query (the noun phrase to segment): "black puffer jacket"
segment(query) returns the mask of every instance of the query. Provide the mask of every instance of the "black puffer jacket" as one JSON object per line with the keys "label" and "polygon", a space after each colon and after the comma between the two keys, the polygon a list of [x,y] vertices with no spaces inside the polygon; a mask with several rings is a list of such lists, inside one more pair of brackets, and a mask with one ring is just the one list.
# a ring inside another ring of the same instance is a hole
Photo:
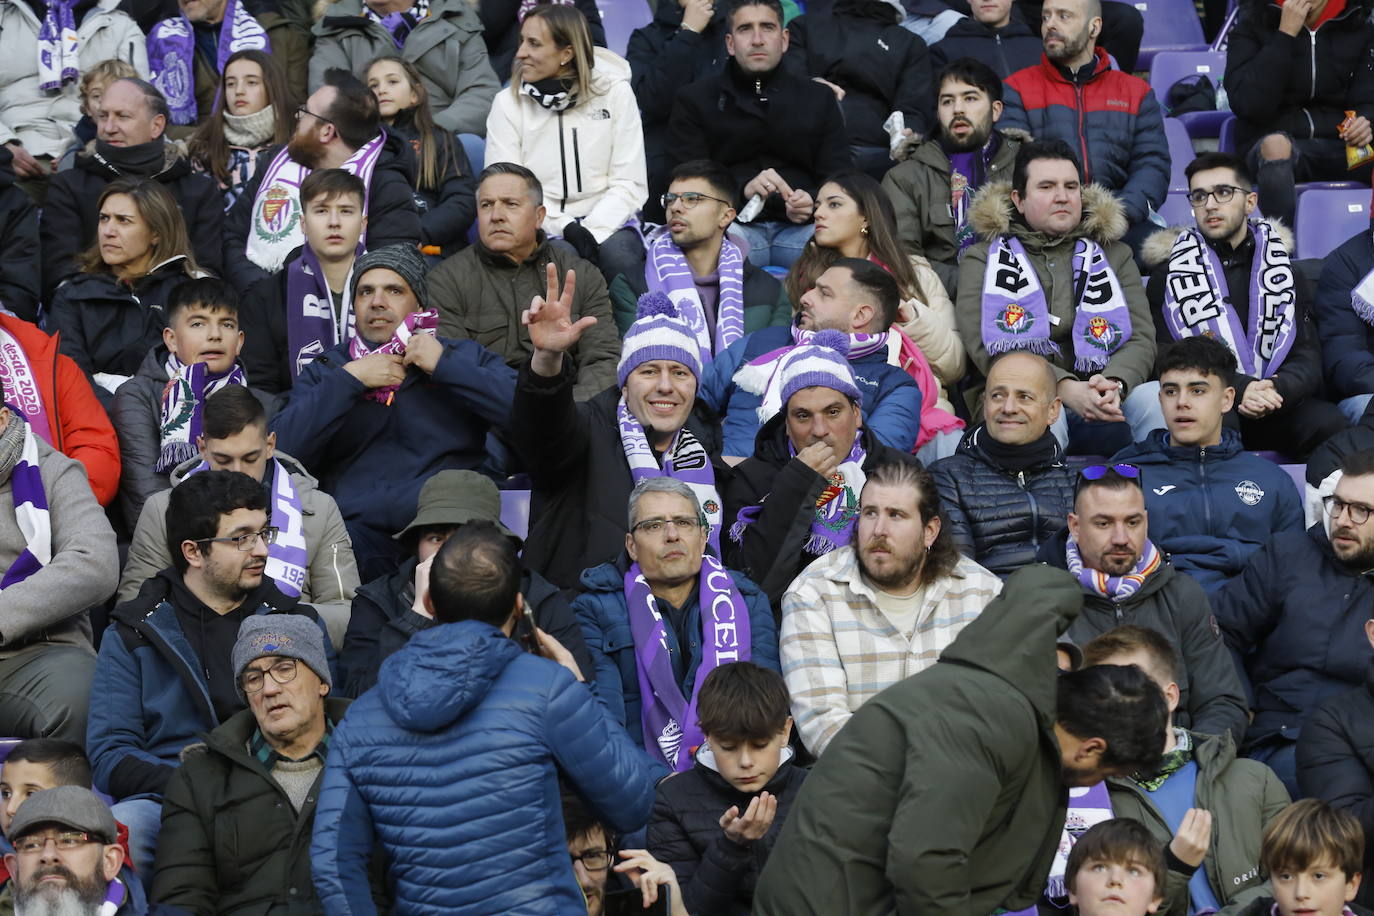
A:
{"label": "black puffer jacket", "polygon": [[935,480],[949,528],[964,553],[1003,579],[1022,566],[1033,563],[1041,546],[1064,528],[1073,500],[1077,472],[1065,463],[1062,449],[1056,444],[1052,460],[1018,472],[999,467],[980,444],[989,434],[982,423],[965,433],[955,454],[933,463],[929,469]]}
{"label": "black puffer jacket", "polygon": [[718,773],[708,746],[699,752],[692,770],[666,778],[657,787],[653,814],[648,825],[647,846],[652,856],[674,868],[688,912],[721,916],[749,916],[756,882],[808,772],[786,760],[766,785],[758,788],[777,797],[777,810],[771,828],[761,839],[747,846],[727,839],[720,825],[720,816],[733,805],[743,812],[756,794],[738,791]]}
{"label": "black puffer jacket", "polygon": [[882,0],[837,0],[831,13],[812,12],[796,18],[789,24],[790,40],[785,65],[804,78],[823,78],[846,91],[840,103],[850,145],[887,148],[890,139],[881,126],[893,111],[902,111],[906,127],[923,136],[931,135],[934,125],[932,76],[928,49],[923,39],[899,26],[896,9]]}
{"label": "black puffer jacket", "polygon": [[[396,572],[364,584],[356,592],[340,659],[343,694],[356,698],[376,684],[381,663],[407,643],[414,634],[435,626],[437,621],[413,612],[415,571],[418,561],[413,556],[401,564]],[[580,625],[571,606],[559,590],[540,575],[524,570],[522,574],[521,593],[532,612],[537,626],[556,639],[571,653],[590,683],[594,673],[594,661],[584,642]]]}
{"label": "black puffer jacket", "polygon": [[12,166],[12,153],[8,146],[0,146],[0,305],[26,321],[37,322],[41,271],[38,212],[28,195],[15,186],[15,176]]}
{"label": "black puffer jacket", "polygon": [[1348,0],[1345,10],[1312,31],[1305,28],[1294,38],[1277,30],[1282,8],[1270,0],[1244,0],[1239,20],[1230,33],[1224,81],[1232,110],[1237,115],[1236,148],[1242,155],[1267,132],[1284,131],[1299,139],[1337,137],[1336,129],[1348,108],[1367,118],[1374,118],[1374,25],[1368,23],[1374,0]]}
{"label": "black puffer jacket", "polygon": [[[757,436],[754,454],[736,467],[723,496],[726,529],[733,527],[742,508],[762,506],[755,521],[743,529],[739,540],[723,534],[721,544],[727,566],[744,572],[767,594],[777,616],[785,590],[802,570],[820,555],[805,550],[817,500],[828,482],[799,459],[790,455],[784,413],[778,413],[761,428]],[[862,432],[866,471],[880,462],[909,457],[875,440],[866,428]]]}
{"label": "black puffer jacket", "polygon": [[[1174,714],[1175,723],[1196,732],[1219,735],[1229,732],[1238,742],[1245,731],[1247,719],[1244,689],[1235,665],[1216,628],[1206,593],[1196,581],[1167,562],[1149,576],[1134,595],[1119,604],[1085,588],[1083,611],[1068,630],[1068,636],[1081,645],[1115,627],[1130,624],[1155,629],[1167,638],[1177,651],[1182,663],[1177,681],[1180,689],[1179,707]],[[1066,568],[1065,551],[1068,533],[1066,528],[1041,548],[1038,560],[1062,569]]]}
{"label": "black puffer jacket", "polygon": [[437,146],[436,157],[440,170],[439,187],[432,189],[419,189],[420,164],[419,135],[414,125],[413,108],[399,114],[388,130],[408,143],[415,157],[417,186],[413,192],[413,199],[419,212],[422,231],[421,242],[425,245],[440,246],[444,255],[452,254],[466,246],[466,235],[475,218],[477,181],[463,147],[451,134],[435,128],[431,142]]}
{"label": "black puffer jacket", "polygon": [[[1302,796],[1320,798],[1354,815],[1364,828],[1367,836],[1374,832],[1374,664],[1367,669],[1365,684],[1351,691],[1328,699],[1314,711],[1303,730],[1297,746],[1297,774]],[[1355,901],[1368,906],[1374,905],[1374,884],[1362,885]],[[1368,874],[1374,867],[1374,844],[1366,844],[1363,873]]]}

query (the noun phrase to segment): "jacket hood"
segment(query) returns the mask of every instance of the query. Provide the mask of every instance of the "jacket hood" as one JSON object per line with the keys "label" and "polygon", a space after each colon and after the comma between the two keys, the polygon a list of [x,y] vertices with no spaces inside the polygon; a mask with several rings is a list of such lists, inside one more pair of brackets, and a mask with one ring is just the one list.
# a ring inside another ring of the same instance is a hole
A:
{"label": "jacket hood", "polygon": [[1004,680],[1029,700],[1035,708],[1043,728],[1050,728],[1055,720],[1056,700],[1056,648],[1058,637],[1066,631],[1082,610],[1083,594],[1078,582],[1066,572],[1037,565],[1020,568],[1008,578],[1002,593],[987,605],[979,616],[966,626],[941,656],[940,663],[954,662],[982,669]]}
{"label": "jacket hood", "polygon": [[[1167,429],[1155,429],[1144,440],[1131,444],[1113,456],[1113,461],[1150,465],[1166,464],[1176,462],[1194,462],[1198,460],[1200,449],[1196,446],[1174,446]],[[1244,451],[1239,431],[1223,427],[1219,445],[1208,448],[1209,459],[1220,460],[1234,457]]]}
{"label": "jacket hood", "polygon": [[[1180,234],[1194,226],[1173,226],[1150,233],[1142,247],[1141,256],[1146,265],[1153,268],[1167,261],[1175,242]],[[1294,251],[1294,238],[1292,230],[1280,220],[1273,218],[1265,218],[1273,227],[1280,240],[1291,255]]]}
{"label": "jacket hood", "polygon": [[[940,128],[936,124],[933,134],[921,142],[912,154],[912,158],[931,166],[948,175],[950,168],[949,158],[940,141],[941,135]],[[1004,138],[1023,143],[1029,142],[1033,139],[1030,133],[1020,128],[994,128]]]}
{"label": "jacket hood", "polygon": [[[318,480],[311,475],[298,460],[283,451],[276,450],[273,457],[281,463],[293,480],[298,496],[318,489]],[[176,466],[170,474],[171,485],[175,486],[185,480],[195,468],[202,464],[203,458],[196,456]]]}
{"label": "jacket hood", "polygon": [[615,83],[620,82],[629,84],[631,77],[631,68],[625,59],[602,47],[595,47],[594,52],[595,67],[593,67],[591,85],[596,94],[604,95],[610,92]]}
{"label": "jacket hood", "polygon": [[[1029,228],[1019,217],[1012,199],[1010,182],[1000,180],[989,184],[977,193],[969,210],[969,221],[980,237],[989,241],[1000,235],[1010,234],[1025,242],[1041,247],[1059,241]],[[1123,206],[1108,189],[1093,182],[1082,188],[1083,211],[1080,223],[1066,235],[1066,239],[1088,238],[1103,246],[1121,239],[1126,233],[1128,226]]]}
{"label": "jacket hood", "polygon": [[432,627],[414,635],[404,647],[383,662],[379,671],[378,683],[382,705],[398,725],[412,731],[431,733],[447,727],[479,704],[488,693],[497,677],[523,650],[494,626],[470,620]]}

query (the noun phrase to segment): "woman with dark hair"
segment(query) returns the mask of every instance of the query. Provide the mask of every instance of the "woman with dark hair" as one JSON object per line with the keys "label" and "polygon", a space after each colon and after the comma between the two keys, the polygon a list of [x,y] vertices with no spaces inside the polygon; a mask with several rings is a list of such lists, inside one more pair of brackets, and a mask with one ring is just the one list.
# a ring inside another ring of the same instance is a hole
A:
{"label": "woman with dark hair", "polygon": [[397,55],[385,55],[372,60],[367,67],[365,82],[378,100],[380,115],[389,132],[408,142],[414,152],[417,166],[413,197],[420,214],[423,246],[439,249],[429,253],[448,255],[465,246],[467,233],[475,216],[476,180],[469,161],[461,145],[454,142],[453,134],[435,126],[427,91],[416,66]]}
{"label": "woman with dark hair", "polygon": [[269,146],[288,142],[293,132],[296,101],[289,90],[284,72],[272,56],[259,49],[237,51],[228,58],[223,74],[221,90],[212,116],[206,119],[189,141],[188,150],[194,169],[212,174],[224,194],[224,208],[228,211],[256,170],[258,154]]}
{"label": "woman with dark hair", "polygon": [[896,280],[903,299],[894,327],[906,337],[895,358],[916,380],[922,392],[922,428],[917,443],[919,449],[942,433],[951,433],[946,443],[934,452],[921,452],[924,461],[952,454],[962,423],[953,418],[952,408],[943,389],[956,384],[964,374],[965,350],[955,329],[953,303],[926,258],[906,255],[897,237],[895,214],[890,200],[877,181],[862,171],[852,170],[834,174],[818,191],[815,215],[815,232],[788,273],[784,284],[790,300],[796,304],[828,267],[844,256],[869,260],[884,268]]}
{"label": "woman with dark hair", "polygon": [[110,394],[136,371],[150,348],[159,342],[164,325],[163,308],[173,287],[187,279],[206,275],[195,263],[184,219],[173,195],[158,181],[122,177],[109,183],[98,199],[98,229],[95,243],[79,256],[80,272],[58,288],[50,307],[49,324],[60,336],[60,351],[74,360],[95,383],[96,392],[108,403]]}
{"label": "woman with dark hair", "polygon": [[598,263],[607,278],[643,271],[644,249],[638,232],[630,227],[648,194],[643,134],[638,106],[630,82],[630,68],[623,59],[602,48],[593,48],[586,18],[574,7],[562,5],[535,6],[525,16],[509,89],[497,94],[487,122],[486,163],[513,162],[529,168],[542,183],[547,211],[544,228],[551,237],[560,237],[583,257]]}

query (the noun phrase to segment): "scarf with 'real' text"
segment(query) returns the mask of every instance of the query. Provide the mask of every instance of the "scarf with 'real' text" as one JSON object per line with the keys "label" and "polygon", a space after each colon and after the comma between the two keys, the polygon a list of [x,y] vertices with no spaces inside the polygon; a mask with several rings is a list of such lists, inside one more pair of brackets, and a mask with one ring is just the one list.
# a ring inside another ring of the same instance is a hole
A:
{"label": "scarf with 'real' text", "polygon": [[690,698],[684,697],[673,671],[666,627],[653,593],[637,562],[624,575],[624,591],[634,644],[637,675],[641,693],[641,721],[645,751],[677,773],[692,767],[692,750],[704,740],[696,716],[698,693],[707,675],[719,665],[751,659],[751,631],[748,610],[730,574],[715,557],[703,554],[698,587],[702,633],[702,657],[697,669]]}
{"label": "scarf with 'real' text", "polygon": [[[291,379],[297,378],[307,365],[332,346],[356,336],[355,319],[351,304],[352,274],[350,270],[337,310],[324,271],[313,249],[307,243],[299,258],[287,265],[286,290],[287,351]],[[355,259],[364,252],[360,243],[355,252]]]}

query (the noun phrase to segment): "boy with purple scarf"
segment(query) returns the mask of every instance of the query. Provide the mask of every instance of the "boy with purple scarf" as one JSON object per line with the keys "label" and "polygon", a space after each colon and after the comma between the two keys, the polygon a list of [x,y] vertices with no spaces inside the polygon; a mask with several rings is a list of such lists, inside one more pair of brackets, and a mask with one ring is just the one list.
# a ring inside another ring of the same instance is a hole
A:
{"label": "boy with purple scarf", "polygon": [[624,557],[587,570],[580,579],[585,592],[573,603],[595,665],[595,688],[611,714],[645,750],[660,771],[679,772],[692,768],[694,751],[703,741],[697,709],[705,678],[719,665],[751,660],[778,671],[776,628],[767,598],[749,579],[728,570],[707,548],[709,529],[706,515],[690,484],[674,477],[656,476],[642,479],[630,494]]}

